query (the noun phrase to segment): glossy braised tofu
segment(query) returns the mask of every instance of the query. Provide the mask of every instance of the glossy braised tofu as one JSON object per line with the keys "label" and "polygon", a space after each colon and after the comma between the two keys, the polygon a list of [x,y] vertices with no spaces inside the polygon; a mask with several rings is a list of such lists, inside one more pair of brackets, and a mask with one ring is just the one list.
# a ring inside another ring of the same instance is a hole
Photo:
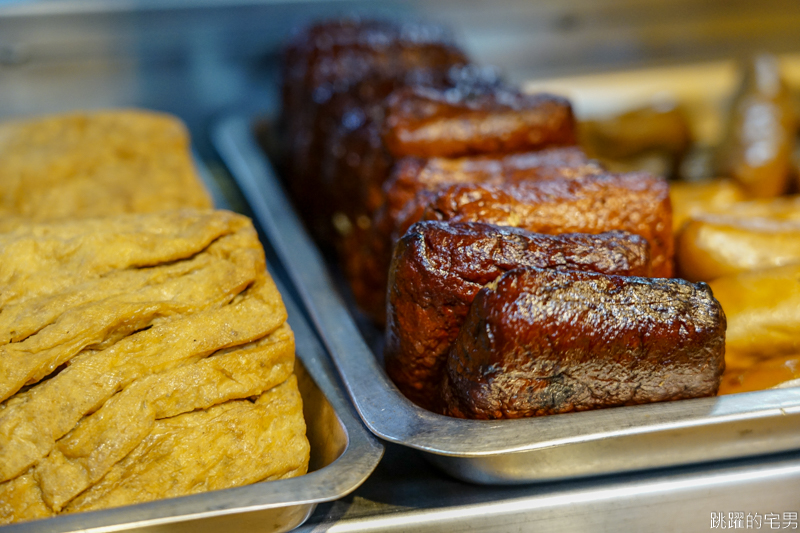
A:
{"label": "glossy braised tofu", "polygon": [[534,234],[519,229],[499,227],[481,223],[452,224],[437,222],[421,222],[413,227],[398,243],[390,271],[385,356],[386,370],[404,394],[419,404],[429,408],[436,408],[446,355],[456,337],[476,293],[508,270],[523,266],[571,270],[572,269],[623,275],[649,275],[650,265],[647,242],[643,238],[622,232],[611,232],[598,235],[566,234],[555,236]]}
{"label": "glossy braised tofu", "polygon": [[725,366],[725,315],[707,285],[678,280],[614,276],[589,272],[546,270],[527,268],[510,271],[477,293],[460,332],[448,356],[444,392],[447,415],[470,418],[516,418],[716,395]]}
{"label": "glossy braised tofu", "polygon": [[507,153],[535,150],[556,146],[568,146],[577,144],[575,122],[571,106],[566,99],[545,93],[528,95],[506,85],[500,84],[493,87],[486,87],[466,85],[442,89],[422,86],[406,87],[395,92],[389,97],[384,138],[388,151],[396,157],[457,157],[470,155]]}
{"label": "glossy braised tofu", "polygon": [[653,277],[671,277],[673,269],[673,244],[671,210],[668,186],[665,180],[646,173],[596,175],[572,180],[558,179],[495,185],[473,184],[459,184],[431,194],[423,219],[457,222],[481,221],[504,226],[519,227],[536,233],[555,234],[578,232],[591,234],[614,230],[622,230],[642,236],[650,243]]}
{"label": "glossy braised tofu", "polygon": [[[329,242],[334,236],[332,219],[337,207],[336,199],[350,201],[348,195],[337,190],[334,183],[342,171],[379,173],[385,159],[382,151],[373,151],[381,146],[382,101],[390,92],[407,83],[443,83],[450,67],[467,63],[465,55],[451,43],[448,34],[438,26],[374,21],[340,20],[317,24],[296,35],[286,48],[283,66],[283,106],[281,124],[285,141],[283,148],[287,158],[287,182],[289,190],[318,240]],[[348,154],[360,154],[361,149],[374,149],[364,163]]]}
{"label": "glossy braised tofu", "polygon": [[358,304],[378,323],[385,322],[387,276],[393,246],[410,226],[421,219],[430,198],[428,192],[439,190],[458,183],[483,183],[496,184],[558,178],[577,178],[602,172],[601,166],[589,160],[579,148],[567,147],[515,154],[465,157],[452,159],[442,158],[423,159],[407,157],[398,161],[383,188],[385,199],[383,206],[377,211],[368,230],[356,233],[348,241],[343,260],[350,285]]}

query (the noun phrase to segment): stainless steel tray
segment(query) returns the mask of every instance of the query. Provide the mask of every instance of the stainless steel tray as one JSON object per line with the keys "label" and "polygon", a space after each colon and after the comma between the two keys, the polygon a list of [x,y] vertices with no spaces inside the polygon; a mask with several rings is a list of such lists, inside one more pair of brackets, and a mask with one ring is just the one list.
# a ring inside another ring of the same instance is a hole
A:
{"label": "stainless steel tray", "polygon": [[[774,390],[735,395],[565,414],[531,419],[492,421],[460,420],[434,414],[411,404],[390,381],[378,361],[379,357],[368,346],[324,261],[294,212],[270,164],[253,137],[253,117],[231,115],[212,130],[212,140],[248,200],[257,219],[289,273],[338,368],[358,412],[369,429],[381,438],[420,450],[432,462],[455,477],[472,482],[490,484],[516,484],[631,471],[766,454],[800,448],[800,388]],[[367,336],[378,333],[366,331]]]}
{"label": "stainless steel tray", "polygon": [[[66,532],[151,531],[161,533],[238,531],[279,533],[291,530],[302,524],[311,514],[317,503],[336,500],[350,493],[362,484],[377,466],[385,448],[364,428],[343,391],[327,354],[290,294],[272,272],[288,311],[288,320],[295,334],[297,361],[295,369],[302,398],[311,455],[308,474],[291,479],[259,483],[235,488],[93,512],[79,513],[0,527],[2,533],[41,532],[55,533]],[[198,170],[218,208],[229,207],[224,196],[206,168],[197,160]]]}

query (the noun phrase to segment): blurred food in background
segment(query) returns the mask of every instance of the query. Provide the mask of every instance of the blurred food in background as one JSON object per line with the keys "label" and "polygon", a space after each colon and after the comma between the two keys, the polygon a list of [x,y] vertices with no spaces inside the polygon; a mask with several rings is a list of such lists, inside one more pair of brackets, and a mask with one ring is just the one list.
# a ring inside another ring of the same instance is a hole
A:
{"label": "blurred food in background", "polygon": [[800,354],[793,354],[788,356],[777,357],[753,364],[745,370],[732,370],[727,372],[723,379],[720,389],[719,394],[729,394],[755,391],[775,387],[781,388],[800,385]]}
{"label": "blurred food in background", "polygon": [[788,187],[791,158],[796,138],[794,110],[791,97],[781,77],[779,61],[772,55],[759,55],[746,63],[743,69],[743,79],[729,110],[724,138],[718,150],[718,169],[721,174],[730,176],[744,187],[752,197],[772,197],[786,192]]}
{"label": "blurred food in background", "polygon": [[690,219],[683,227],[677,238],[676,246],[679,275],[688,280],[698,281],[711,280],[727,275],[796,263],[800,261],[800,223],[793,221],[778,220],[770,218],[757,218],[739,217],[735,215],[707,215],[701,217]]}
{"label": "blurred food in background", "polygon": [[721,212],[735,203],[745,200],[747,196],[742,187],[732,180],[728,179],[716,179],[697,182],[671,182],[670,187],[670,194],[673,210],[673,229],[675,233],[690,219],[704,213]]}
{"label": "blurred food in background", "polygon": [[589,156],[599,159],[611,170],[616,171],[646,170],[668,176],[676,176],[682,161],[692,144],[692,135],[684,110],[673,102],[667,101],[641,107],[610,117],[582,121],[579,125],[580,142]]}
{"label": "blurred food in background", "polygon": [[[797,131],[798,101],[785,80],[777,57],[760,53],[738,64],[737,86],[725,89],[727,68],[657,70],[654,77],[635,89],[624,74],[557,81],[543,87],[557,91],[559,82],[567,92],[578,96],[579,139],[586,153],[614,171],[646,170],[669,178],[675,240],[676,275],[688,280],[709,282],[727,316],[726,369],[720,394],[751,391],[789,384],[800,376],[800,194]],[[541,89],[542,85],[531,84],[528,89]]]}

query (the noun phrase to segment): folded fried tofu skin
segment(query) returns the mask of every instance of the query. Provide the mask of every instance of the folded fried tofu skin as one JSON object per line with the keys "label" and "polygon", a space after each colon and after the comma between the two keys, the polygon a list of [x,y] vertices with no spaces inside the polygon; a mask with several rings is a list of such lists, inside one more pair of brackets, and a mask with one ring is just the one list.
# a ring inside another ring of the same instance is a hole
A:
{"label": "folded fried tofu skin", "polygon": [[101,480],[70,503],[65,511],[73,512],[97,509],[238,486],[255,482],[290,478],[306,474],[310,448],[305,435],[306,426],[302,414],[302,400],[298,391],[296,377],[292,375],[289,379],[259,396],[255,401],[245,400],[230,401],[206,410],[192,412],[158,421],[145,439]]}
{"label": "folded fried tofu skin", "polygon": [[[302,474],[308,466],[308,447],[294,376],[294,340],[279,292],[266,270],[263,248],[249,219],[228,212],[186,210],[56,224],[28,224],[0,237],[1,270],[5,287],[0,317],[0,523],[40,518],[66,512],[120,505]],[[211,436],[226,429],[245,440]],[[170,455],[164,452],[177,441],[181,443]],[[267,453],[269,446],[284,448]],[[157,484],[149,476],[162,476]]]}
{"label": "folded fried tofu skin", "polygon": [[179,119],[168,115],[143,110],[110,110],[104,111],[74,113],[0,123],[0,226],[7,230],[24,220],[39,221],[106,216],[122,213],[140,213],[183,208],[211,208],[210,197],[199,179],[192,161],[188,132]]}
{"label": "folded fried tofu skin", "polygon": [[387,372],[404,394],[418,404],[432,410],[439,410],[437,403],[447,354],[456,338],[477,292],[510,269],[526,266],[562,270],[579,270],[611,274],[644,276],[650,273],[649,247],[646,240],[636,235],[620,232],[610,232],[597,235],[578,234],[546,235],[530,233],[524,230],[481,223],[452,224],[432,221],[415,224],[398,243],[390,270],[386,338],[384,356]]}

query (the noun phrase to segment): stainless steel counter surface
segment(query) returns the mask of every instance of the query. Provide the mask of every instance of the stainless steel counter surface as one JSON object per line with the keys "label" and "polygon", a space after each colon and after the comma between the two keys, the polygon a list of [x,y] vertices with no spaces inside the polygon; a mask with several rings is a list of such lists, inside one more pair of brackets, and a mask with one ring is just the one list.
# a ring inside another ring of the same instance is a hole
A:
{"label": "stainless steel counter surface", "polygon": [[341,500],[318,506],[308,522],[296,531],[305,533],[332,532],[497,532],[546,532],[709,531],[713,513],[723,513],[726,522],[730,512],[761,517],[762,529],[769,530],[764,518],[769,513],[777,514],[791,530],[791,515],[784,521],[784,513],[800,512],[800,452],[699,467],[671,469],[635,475],[614,476],[578,481],[520,487],[483,487],[456,481],[442,474],[415,452],[397,445],[387,444],[386,453],[377,470],[356,492]]}

